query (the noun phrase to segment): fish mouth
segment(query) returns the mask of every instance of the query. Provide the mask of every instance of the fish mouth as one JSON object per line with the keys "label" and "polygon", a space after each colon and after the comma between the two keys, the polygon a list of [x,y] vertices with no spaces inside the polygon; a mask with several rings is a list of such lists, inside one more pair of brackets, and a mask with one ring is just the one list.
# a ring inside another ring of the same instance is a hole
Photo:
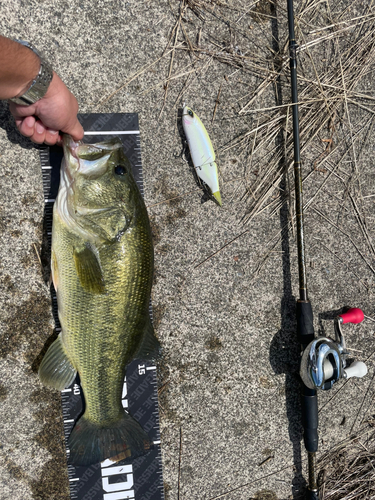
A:
{"label": "fish mouth", "polygon": [[114,151],[123,147],[121,141],[116,137],[108,141],[94,144],[87,144],[82,141],[74,141],[71,136],[65,134],[63,138],[63,143],[65,164],[65,168],[70,181],[73,181],[74,175],[78,173],[89,177],[94,178],[103,174],[107,167],[107,163],[109,158]]}
{"label": "fish mouth", "polygon": [[63,139],[63,143],[64,159],[62,165],[64,171],[68,181],[68,185],[72,185],[74,172],[77,172],[79,169],[79,160],[77,154],[77,148],[83,143],[80,141],[74,141],[70,135],[64,133]]}
{"label": "fish mouth", "polygon": [[64,156],[68,158],[72,157],[72,159],[74,159],[78,161],[77,150],[78,147],[83,144],[82,141],[74,141],[70,135],[66,134],[64,134],[63,139],[63,144]]}

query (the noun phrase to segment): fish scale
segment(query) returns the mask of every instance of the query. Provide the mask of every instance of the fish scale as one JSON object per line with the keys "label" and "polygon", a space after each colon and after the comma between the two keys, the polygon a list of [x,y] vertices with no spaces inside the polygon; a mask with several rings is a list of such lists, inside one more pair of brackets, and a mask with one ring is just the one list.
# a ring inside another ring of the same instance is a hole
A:
{"label": "fish scale", "polygon": [[[130,409],[131,413],[136,414],[140,423],[147,431],[155,446],[147,455],[137,458],[127,469],[123,468],[124,473],[113,474],[113,469],[105,463],[86,467],[69,465],[68,469],[71,492],[71,498],[79,500],[109,500],[116,498],[120,499],[125,498],[139,500],[146,498],[157,500],[164,498],[162,475],[162,464],[161,460],[159,423],[157,399],[156,368],[152,363],[139,360],[135,360],[128,366],[123,388],[122,406]],[[142,183],[138,125],[137,115],[106,115],[105,127],[110,126],[115,129],[117,122],[122,124],[122,129],[112,133],[121,137],[126,146],[126,153],[132,164],[132,168],[138,183]],[[43,183],[46,203],[45,218],[45,227],[50,234],[51,220],[51,207],[56,194],[56,169],[60,161],[58,148],[41,149],[41,158],[43,177]],[[83,403],[79,377],[68,389],[62,392],[64,423],[64,432],[67,439],[78,416],[81,412]],[[93,130],[100,127],[103,122],[99,120],[104,115],[81,115],[80,119],[86,131],[91,126]],[[87,143],[95,140],[107,140],[111,134],[101,130],[95,130],[93,136],[87,137]],[[124,131],[124,122],[129,124],[129,130]],[[98,132],[107,137],[97,137]],[[112,482],[120,485],[115,487]]]}

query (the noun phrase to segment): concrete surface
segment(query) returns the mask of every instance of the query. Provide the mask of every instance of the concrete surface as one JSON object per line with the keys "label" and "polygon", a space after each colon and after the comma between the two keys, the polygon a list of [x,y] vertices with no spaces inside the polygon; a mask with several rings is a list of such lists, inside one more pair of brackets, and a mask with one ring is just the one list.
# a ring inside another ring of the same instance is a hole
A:
{"label": "concrete surface", "polygon": [[[154,234],[156,263],[153,301],[156,330],[165,350],[159,365],[161,425],[165,488],[167,500],[231,500],[299,498],[305,486],[306,458],[301,440],[301,419],[297,378],[299,347],[296,342],[294,304],[298,289],[296,240],[292,230],[279,236],[288,219],[288,201],[275,186],[265,204],[274,203],[246,224],[242,221],[251,204],[251,196],[244,196],[246,184],[250,193],[265,165],[263,148],[251,157],[253,134],[246,146],[224,150],[235,138],[255,128],[268,112],[238,116],[239,108],[249,100],[268,73],[230,65],[204,54],[197,56],[176,49],[171,74],[179,77],[171,80],[163,112],[164,85],[169,72],[170,54],[151,66],[163,54],[179,15],[180,3],[175,1],[55,0],[4,0],[0,7],[1,34],[29,40],[45,54],[77,98],[82,112],[139,112],[146,198]],[[40,351],[52,332],[49,296],[37,256],[42,243],[43,205],[41,174],[37,150],[16,132],[5,102],[0,105],[0,229],[1,331],[0,356],[0,500],[69,500],[59,395],[40,386],[36,373]],[[306,241],[309,288],[317,332],[333,335],[333,316],[345,306],[362,307],[367,318],[361,325],[346,327],[348,345],[362,361],[374,352],[374,252],[371,246],[375,227],[371,110],[350,106],[350,123],[343,105],[336,123],[337,155],[331,158],[331,167],[344,151],[348,151],[334,176],[314,168],[314,162],[326,148],[327,127],[311,141],[304,154],[305,200],[310,200],[325,181],[306,214]],[[246,54],[256,59],[267,58],[263,66],[274,69],[272,54],[277,30],[282,51],[287,39],[285,2],[278,2],[276,25],[272,7],[263,0],[256,7],[250,2],[190,2],[181,22],[176,42],[188,40],[212,51],[225,46],[224,54]],[[177,157],[182,148],[177,109],[183,100],[193,108],[207,127],[219,157],[223,204],[221,209],[209,201],[203,204],[188,163]],[[320,450],[326,450],[354,430],[374,411],[372,378],[374,373],[372,357],[367,378],[340,385],[320,396]],[[350,10],[343,4],[331,6],[330,15],[340,20],[351,20],[365,12],[365,2],[354,2]],[[318,43],[312,51],[317,69],[337,53],[329,43]],[[276,105],[272,84],[251,104],[254,109]],[[331,25],[326,3],[310,7],[320,27]],[[358,81],[358,89],[374,97],[371,73]],[[126,82],[130,75],[150,66],[105,103],[98,104]],[[304,56],[301,72],[315,78],[309,57]],[[315,25],[302,24],[306,43]],[[283,78],[283,101],[289,101],[288,82]],[[211,122],[220,85],[222,89],[215,119]],[[350,193],[358,205],[357,216],[350,199]],[[353,152],[349,133],[357,137]],[[267,148],[276,149],[276,134]],[[354,28],[344,36],[355,36]],[[162,201],[184,195],[167,203]]]}

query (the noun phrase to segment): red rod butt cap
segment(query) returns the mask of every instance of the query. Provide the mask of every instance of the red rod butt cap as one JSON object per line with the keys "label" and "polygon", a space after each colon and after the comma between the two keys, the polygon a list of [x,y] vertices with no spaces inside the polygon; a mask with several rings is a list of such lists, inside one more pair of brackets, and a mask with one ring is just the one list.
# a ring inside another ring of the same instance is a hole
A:
{"label": "red rod butt cap", "polygon": [[352,323],[356,324],[362,322],[364,318],[364,314],[362,310],[358,308],[352,308],[347,311],[347,312],[340,315],[343,324],[348,323]]}

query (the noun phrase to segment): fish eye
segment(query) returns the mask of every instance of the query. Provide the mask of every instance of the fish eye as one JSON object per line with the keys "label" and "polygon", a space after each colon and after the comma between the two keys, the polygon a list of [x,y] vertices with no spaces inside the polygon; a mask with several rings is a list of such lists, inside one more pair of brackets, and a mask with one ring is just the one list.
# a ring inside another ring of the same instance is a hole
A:
{"label": "fish eye", "polygon": [[126,167],[122,165],[116,165],[114,169],[115,174],[118,175],[122,176],[126,174],[127,172]]}
{"label": "fish eye", "polygon": [[187,113],[192,117],[194,117],[194,114],[192,110],[190,109],[188,109]]}

